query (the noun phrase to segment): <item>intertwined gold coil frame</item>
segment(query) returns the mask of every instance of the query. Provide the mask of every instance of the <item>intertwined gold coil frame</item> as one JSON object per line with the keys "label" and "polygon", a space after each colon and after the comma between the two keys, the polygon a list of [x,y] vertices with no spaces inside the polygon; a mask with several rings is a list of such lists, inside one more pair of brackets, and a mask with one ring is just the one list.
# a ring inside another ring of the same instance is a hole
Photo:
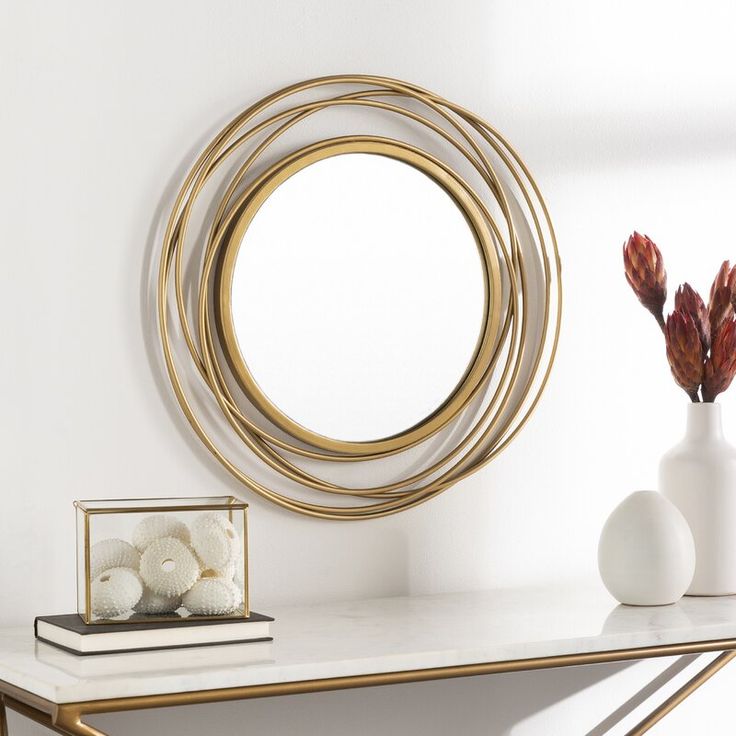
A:
{"label": "intertwined gold coil frame", "polygon": [[[414,85],[383,77],[353,75],[327,77],[299,83],[270,95],[238,115],[213,140],[192,167],[174,203],[164,237],[158,279],[158,317],[166,367],[180,407],[201,441],[229,472],[251,490],[285,508],[318,518],[349,520],[383,517],[427,501],[492,461],[514,438],[532,414],[549,377],[559,338],[561,311],[561,274],[557,244],[547,208],[524,163],[499,133],[473,113]],[[484,265],[486,284],[486,320],[473,360],[453,393],[431,416],[400,434],[370,442],[345,442],[316,434],[292,421],[268,401],[251,377],[235,337],[230,310],[232,272],[243,235],[261,202],[284,180],[315,160],[354,151],[394,157],[418,168],[442,186],[461,208],[475,235]],[[265,151],[289,129],[321,111],[342,106],[375,109],[389,113],[434,135],[471,166],[487,189],[478,194],[459,174],[436,157],[408,143],[376,136],[352,135],[317,142],[290,153],[258,175],[253,172]],[[197,416],[175,357],[172,315],[177,318],[183,340],[205,386],[233,432],[257,458],[283,478],[311,491],[339,496],[342,505],[321,505],[269,488],[243,470],[223,452]],[[364,488],[349,488],[320,478],[299,465],[298,458],[328,463],[369,462],[410,450],[451,425],[456,426],[486,392],[488,396],[476,418],[441,457],[395,482]],[[188,315],[183,251],[193,206],[205,185],[221,165],[259,135],[264,136],[240,165],[208,225],[208,233],[198,258],[196,321]],[[234,378],[251,406],[281,432],[267,431],[240,406],[227,378]],[[543,288],[533,295],[525,241],[541,265]],[[528,305],[532,296],[541,302],[541,324],[530,330]],[[289,99],[307,92],[327,95],[287,106]],[[168,313],[173,290],[176,309]],[[501,216],[492,214],[492,203]],[[344,505],[355,498],[358,505]]]}

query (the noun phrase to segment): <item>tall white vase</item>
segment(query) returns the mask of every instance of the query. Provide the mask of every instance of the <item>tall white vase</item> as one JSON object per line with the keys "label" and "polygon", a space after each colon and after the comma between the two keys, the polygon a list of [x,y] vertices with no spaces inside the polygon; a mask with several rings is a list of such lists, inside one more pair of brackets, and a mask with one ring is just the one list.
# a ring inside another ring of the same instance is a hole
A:
{"label": "tall white vase", "polygon": [[720,403],[693,403],[688,406],[686,433],[684,439],[663,456],[659,469],[659,484],[661,493],[677,506],[689,524],[695,542],[696,558],[695,573],[687,595],[726,595],[736,593],[736,449],[725,440],[722,429]]}

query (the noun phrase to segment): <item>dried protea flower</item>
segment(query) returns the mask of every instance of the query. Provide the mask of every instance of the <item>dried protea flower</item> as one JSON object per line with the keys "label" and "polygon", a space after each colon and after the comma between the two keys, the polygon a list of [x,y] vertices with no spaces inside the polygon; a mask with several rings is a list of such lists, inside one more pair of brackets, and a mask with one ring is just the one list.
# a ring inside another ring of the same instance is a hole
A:
{"label": "dried protea flower", "polygon": [[732,297],[733,295],[729,286],[725,285],[717,288],[714,292],[709,304],[709,321],[711,338],[714,342],[722,324],[733,316]]}
{"label": "dried protea flower", "polygon": [[634,231],[623,247],[625,274],[628,282],[643,306],[651,312],[660,326],[664,331],[664,323],[663,310],[667,295],[666,282],[666,273],[660,251],[651,239]]}
{"label": "dried protea flower", "polygon": [[698,331],[703,348],[704,353],[708,351],[710,347],[710,332],[709,313],[700,295],[687,282],[679,287],[675,295],[675,309],[688,313],[692,318]]}
{"label": "dried protea flower", "polygon": [[732,303],[736,289],[736,266],[732,269],[728,260],[723,262],[711,287],[708,310],[711,336],[711,340],[715,340],[716,334],[722,323],[734,314]]}
{"label": "dried protea flower", "polygon": [[689,314],[682,310],[675,310],[668,318],[664,329],[667,355],[673,376],[677,384],[686,392],[693,402],[699,401],[698,390],[703,379],[705,353],[701,341],[695,322]]}
{"label": "dried protea flower", "polygon": [[703,381],[703,401],[712,402],[718,394],[726,390],[730,385],[736,373],[736,319],[732,316],[724,321],[717,335],[713,340],[711,352],[705,363]]}
{"label": "dried protea flower", "polygon": [[710,296],[710,300],[712,301],[716,290],[720,287],[727,286],[733,291],[736,287],[736,266],[731,269],[730,261],[726,260],[722,264],[711,287]]}

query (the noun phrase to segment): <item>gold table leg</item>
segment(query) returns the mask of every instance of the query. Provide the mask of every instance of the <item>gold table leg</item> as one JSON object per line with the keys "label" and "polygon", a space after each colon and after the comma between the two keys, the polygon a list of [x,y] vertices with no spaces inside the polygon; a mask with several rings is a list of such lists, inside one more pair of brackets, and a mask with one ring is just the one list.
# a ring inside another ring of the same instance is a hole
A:
{"label": "gold table leg", "polygon": [[[5,707],[11,709],[21,715],[40,724],[49,729],[65,736],[73,736],[67,731],[63,730],[55,724],[53,715],[30,704],[24,703],[6,695],[4,701]],[[7,729],[7,722],[5,719],[5,731],[0,730],[0,736],[8,736]]]}
{"label": "gold table leg", "polygon": [[0,694],[0,736],[8,736],[7,723],[7,719],[5,705],[5,699],[4,695]]}
{"label": "gold table leg", "polygon": [[730,650],[722,653],[712,661],[702,670],[668,698],[657,708],[628,732],[626,736],[640,736],[649,730],[729,662],[736,657],[736,650]]}
{"label": "gold table leg", "polygon": [[62,733],[69,734],[72,736],[107,736],[103,732],[81,721],[82,713],[75,708],[72,709],[61,706],[58,711],[54,719],[55,726],[60,729]]}

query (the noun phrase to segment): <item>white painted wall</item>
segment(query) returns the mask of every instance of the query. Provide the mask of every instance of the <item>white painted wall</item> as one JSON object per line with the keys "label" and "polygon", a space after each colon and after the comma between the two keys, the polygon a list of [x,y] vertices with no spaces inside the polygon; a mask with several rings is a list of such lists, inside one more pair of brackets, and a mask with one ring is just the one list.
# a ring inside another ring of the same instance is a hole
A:
{"label": "white painted wall", "polygon": [[[596,538],[607,513],[627,492],[654,485],[657,457],[679,437],[686,397],[671,383],[655,323],[638,307],[621,274],[620,243],[634,226],[648,232],[663,248],[673,284],[688,278],[705,290],[721,259],[736,254],[730,219],[736,195],[736,56],[731,37],[736,11],[729,3],[458,0],[451,2],[232,2],[109,2],[0,2],[0,122],[3,145],[0,181],[3,263],[1,279],[3,503],[0,519],[0,624],[29,624],[34,614],[66,611],[73,606],[73,498],[239,491],[193,438],[158,373],[147,278],[162,210],[196,151],[234,112],[274,88],[302,78],[352,70],[415,80],[483,114],[514,142],[535,174],[553,213],[565,264],[566,310],[560,356],[546,396],[533,422],[495,464],[428,505],[384,521],[348,525],[305,520],[252,500],[253,600],[261,609],[280,602],[506,586],[594,575]],[[106,718],[111,733],[232,733],[241,723],[265,733],[550,734],[585,733],[666,664],[654,663],[411,686]],[[736,674],[724,672],[653,733],[722,733]],[[736,438],[735,396],[725,397],[727,429]],[[41,733],[38,728],[12,718],[12,734]]]}

